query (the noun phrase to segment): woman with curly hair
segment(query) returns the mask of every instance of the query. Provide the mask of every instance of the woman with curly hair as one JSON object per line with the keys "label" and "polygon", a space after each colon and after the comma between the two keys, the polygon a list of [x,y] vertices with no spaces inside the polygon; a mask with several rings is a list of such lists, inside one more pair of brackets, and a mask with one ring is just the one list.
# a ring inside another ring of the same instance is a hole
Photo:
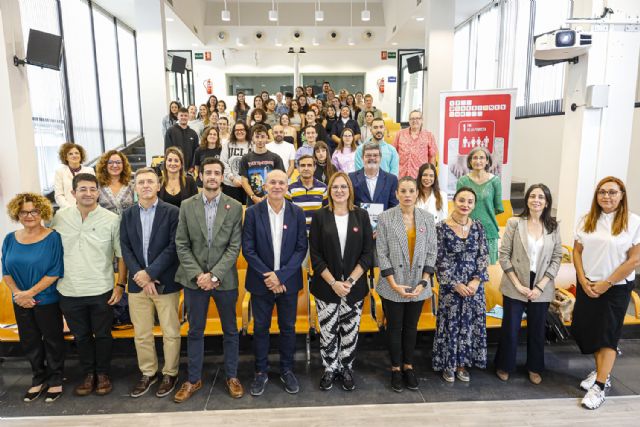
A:
{"label": "woman with curly hair", "polygon": [[96,176],[98,180],[100,193],[98,203],[104,208],[119,215],[134,204],[134,192],[131,179],[132,175],[131,167],[126,156],[115,150],[110,150],[103,154],[96,165]]}
{"label": "woman with curly hair", "polygon": [[63,208],[76,205],[76,198],[71,194],[72,188],[72,181],[74,176],[79,173],[89,173],[95,175],[94,170],[90,167],[81,165],[86,159],[86,152],[82,146],[71,142],[67,142],[62,144],[59,150],[59,158],[62,164],[55,173],[54,186],[54,192],[55,200],[59,207]]}
{"label": "woman with curly hair", "polygon": [[61,237],[57,232],[44,226],[43,222],[50,221],[54,213],[51,204],[44,196],[32,193],[22,193],[15,196],[7,206],[8,216],[15,222],[19,222],[23,228],[9,234],[5,237],[2,247],[2,268],[3,280],[11,291],[14,310],[22,348],[31,365],[32,373],[32,382],[23,399],[26,402],[31,402],[46,392],[46,402],[54,402],[62,393],[62,384],[65,346],[62,314],[58,303],[59,297],[56,287],[58,279],[63,276],[63,253]]}

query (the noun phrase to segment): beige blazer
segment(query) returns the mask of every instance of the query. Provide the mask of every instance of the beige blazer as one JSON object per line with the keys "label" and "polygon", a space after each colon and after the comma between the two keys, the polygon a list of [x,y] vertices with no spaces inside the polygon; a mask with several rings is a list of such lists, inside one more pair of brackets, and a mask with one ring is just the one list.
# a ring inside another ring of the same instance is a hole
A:
{"label": "beige blazer", "polygon": [[[512,217],[507,222],[499,251],[499,262],[504,272],[501,281],[500,290],[504,296],[525,302],[526,298],[518,292],[506,273],[513,271],[523,286],[530,286],[530,260],[528,252],[527,220],[519,217]],[[562,248],[559,228],[553,232],[544,234],[542,250],[537,260],[535,283],[538,283],[544,275],[552,279],[546,285],[542,294],[535,302],[548,302],[552,300],[555,286],[554,279],[559,271],[562,255]]]}

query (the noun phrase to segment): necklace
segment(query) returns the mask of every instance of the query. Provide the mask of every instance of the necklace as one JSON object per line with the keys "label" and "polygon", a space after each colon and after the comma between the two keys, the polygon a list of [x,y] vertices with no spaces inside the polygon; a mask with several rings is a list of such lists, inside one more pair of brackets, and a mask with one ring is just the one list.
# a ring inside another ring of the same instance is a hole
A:
{"label": "necklace", "polygon": [[461,228],[464,234],[465,233],[470,229],[469,225],[470,220],[467,216],[467,220],[466,223],[463,224],[457,221],[453,215],[452,213],[451,218],[452,220],[461,227]]}

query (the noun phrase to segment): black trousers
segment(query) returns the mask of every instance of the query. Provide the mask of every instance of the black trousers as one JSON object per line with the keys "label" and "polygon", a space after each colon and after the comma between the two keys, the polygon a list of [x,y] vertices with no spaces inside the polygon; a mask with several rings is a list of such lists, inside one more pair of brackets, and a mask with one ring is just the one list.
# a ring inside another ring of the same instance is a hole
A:
{"label": "black trousers", "polygon": [[245,191],[242,187],[236,187],[229,185],[223,184],[222,191],[225,194],[241,203],[243,205],[247,203],[247,199]]}
{"label": "black trousers", "polygon": [[45,384],[51,387],[62,386],[65,345],[63,331],[63,322],[62,315],[58,303],[53,303],[26,309],[14,304],[14,309],[21,345],[26,357],[31,364],[32,372],[32,386]]}
{"label": "black trousers", "polygon": [[106,303],[112,295],[112,290],[101,295],[84,297],[69,297],[61,296],[60,306],[76,342],[83,374],[109,374],[112,349],[112,341],[111,328],[113,321],[113,307]]}
{"label": "black trousers", "polygon": [[408,302],[394,302],[383,298],[382,303],[384,312],[387,322],[386,326],[388,343],[392,367],[399,367],[403,364],[412,365],[417,335],[417,326],[423,306],[424,301]]}
{"label": "black trousers", "polygon": [[[518,339],[523,312],[527,312],[527,368],[529,372],[541,373],[545,368],[544,358],[545,328],[546,316],[550,302],[535,302],[529,301],[525,302],[504,296],[503,301],[504,311],[501,328],[499,344],[495,358],[496,368],[509,373],[515,371]],[[534,284],[535,275],[533,272],[529,283]]]}

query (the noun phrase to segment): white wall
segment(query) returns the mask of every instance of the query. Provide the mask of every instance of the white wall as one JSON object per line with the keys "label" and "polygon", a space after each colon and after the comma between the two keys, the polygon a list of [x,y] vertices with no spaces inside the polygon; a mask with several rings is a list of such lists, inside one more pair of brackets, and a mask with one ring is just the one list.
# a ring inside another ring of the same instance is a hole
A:
{"label": "white wall", "polygon": [[[352,74],[365,73],[365,92],[370,93],[374,96],[374,105],[395,119],[396,106],[395,101],[397,83],[388,83],[388,76],[397,76],[397,63],[395,59],[382,61],[378,50],[362,50],[356,49],[329,51],[314,51],[311,48],[311,52],[300,55],[300,73]],[[225,49],[226,64],[222,57],[222,49],[203,49],[212,51],[212,61],[194,60],[194,77],[195,97],[198,104],[206,102],[208,96],[203,85],[203,80],[212,79],[213,93],[219,98],[225,99],[230,111],[235,103],[235,96],[226,96],[226,83],[225,74],[293,74],[293,55],[286,53],[286,47],[281,50],[275,51],[237,50]],[[380,78],[385,78],[385,94],[379,94],[376,81]]]}
{"label": "white wall", "polygon": [[630,211],[640,215],[640,108],[635,108],[634,113],[631,150],[629,157],[629,163],[628,174],[626,183],[627,187],[627,193]]}

